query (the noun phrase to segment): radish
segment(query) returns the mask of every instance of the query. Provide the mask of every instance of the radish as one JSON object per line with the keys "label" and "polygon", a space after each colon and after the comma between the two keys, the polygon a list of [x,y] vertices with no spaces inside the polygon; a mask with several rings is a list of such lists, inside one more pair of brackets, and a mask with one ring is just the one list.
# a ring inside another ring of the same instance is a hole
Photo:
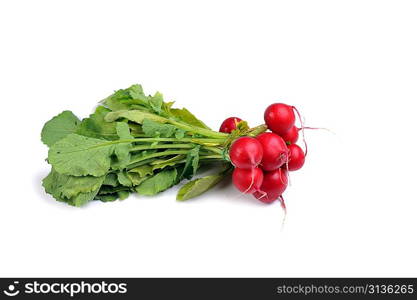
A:
{"label": "radish", "polygon": [[290,171],[294,171],[300,169],[304,164],[305,160],[305,156],[304,152],[301,147],[295,144],[292,144],[288,146],[289,151],[288,170]]}
{"label": "radish", "polygon": [[288,131],[281,135],[280,135],[284,140],[287,144],[295,144],[297,141],[299,137],[299,133],[297,132],[301,129],[294,126],[292,126]]}
{"label": "radish", "polygon": [[232,162],[235,167],[245,169],[251,169],[257,166],[261,162],[263,155],[263,149],[261,143],[257,139],[250,137],[244,136],[246,137],[241,137],[234,141],[230,148],[229,155]]}
{"label": "radish", "polygon": [[275,103],[267,107],[265,111],[264,116],[265,122],[269,129],[275,133],[279,135],[283,135],[294,125],[295,121],[294,107],[281,103]]}
{"label": "radish", "polygon": [[288,184],[288,175],[285,169],[281,168],[270,172],[265,172],[262,184],[259,191],[253,193],[254,197],[261,201],[265,203],[272,203],[282,195],[286,188]]}
{"label": "radish", "polygon": [[263,155],[262,159],[261,164],[262,169],[266,171],[271,171],[277,169],[287,162],[288,158],[288,149],[285,142],[281,137],[274,133],[267,132],[259,135],[256,138],[262,146],[263,150]]}
{"label": "radish", "polygon": [[251,169],[247,169],[235,168],[232,176],[232,180],[237,189],[243,193],[253,193],[259,190],[262,184],[263,180],[263,173],[261,169],[257,167]]}
{"label": "radish", "polygon": [[226,119],[222,122],[222,123],[219,130],[220,132],[229,133],[230,133],[237,128],[237,124],[241,121],[243,121],[239,118],[237,117],[230,117]]}

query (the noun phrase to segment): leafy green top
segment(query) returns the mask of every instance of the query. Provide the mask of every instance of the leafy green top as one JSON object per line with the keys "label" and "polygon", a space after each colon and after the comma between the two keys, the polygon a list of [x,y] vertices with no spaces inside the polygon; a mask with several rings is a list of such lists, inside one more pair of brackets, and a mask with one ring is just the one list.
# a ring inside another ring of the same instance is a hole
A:
{"label": "leafy green top", "polygon": [[[140,85],[135,84],[126,89],[117,90],[113,94],[101,101],[92,114],[81,121],[70,111],[65,111],[48,121],[42,130],[41,139],[49,148],[47,161],[52,167],[51,173],[42,181],[46,191],[59,201],[75,206],[81,206],[93,200],[99,200],[105,202],[124,199],[132,192],[148,196],[157,194],[184,180],[190,180],[195,177],[201,165],[227,160],[227,145],[240,135],[252,134],[246,123],[239,124],[238,129],[230,135],[213,131],[187,109],[172,108],[173,102],[164,102],[162,93],[147,96]],[[227,174],[223,172],[190,181],[180,189],[176,199],[183,201],[198,196],[216,185]]]}

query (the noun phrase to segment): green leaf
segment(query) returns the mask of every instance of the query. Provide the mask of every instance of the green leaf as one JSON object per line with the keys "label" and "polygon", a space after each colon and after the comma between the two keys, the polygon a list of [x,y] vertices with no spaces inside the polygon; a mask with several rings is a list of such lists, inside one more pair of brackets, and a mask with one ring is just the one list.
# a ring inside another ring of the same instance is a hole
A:
{"label": "green leaf", "polygon": [[202,128],[209,129],[211,129],[209,127],[200,120],[195,117],[190,111],[185,108],[181,108],[183,109],[170,109],[171,114],[179,120],[190,125]]}
{"label": "green leaf", "polygon": [[162,123],[167,123],[168,121],[167,119],[159,116],[155,114],[150,113],[139,110],[120,110],[122,111],[110,112],[105,116],[105,120],[108,122],[112,122],[122,118],[124,118],[136,123],[141,124],[142,124],[145,119],[147,119]]}
{"label": "green leaf", "polygon": [[83,206],[94,199],[97,194],[97,191],[94,191],[86,193],[81,193],[65,202],[73,206],[79,207]]}
{"label": "green leaf", "polygon": [[185,134],[185,131],[180,129],[177,129],[175,133],[175,138],[180,139],[184,138]]}
{"label": "green leaf", "polygon": [[[132,148],[132,144],[130,143],[121,143],[115,145],[115,149],[114,152],[117,158],[117,162],[116,162],[112,164],[112,168],[115,168],[120,169],[124,168],[129,164],[130,160],[131,157],[130,152]],[[118,135],[120,139],[133,139],[133,137],[130,133],[130,130],[128,124],[123,122],[118,122],[116,123],[116,127],[117,135]]]}
{"label": "green leaf", "polygon": [[163,137],[167,138],[179,135],[180,136],[184,136],[184,131],[180,129],[173,125],[167,124],[162,124],[158,122],[153,121],[149,119],[144,119],[142,127],[142,129],[145,135],[149,137]]}
{"label": "green leaf", "polygon": [[127,170],[127,175],[130,180],[135,186],[140,184],[145,180],[147,179],[148,175],[153,175],[153,170],[151,166],[147,165],[143,165],[132,169],[128,171]]}
{"label": "green leaf", "polygon": [[[145,180],[152,176],[156,170],[161,170],[167,167],[174,166],[179,163],[184,163],[185,155],[178,155],[169,159],[160,160],[156,160],[151,163],[151,165],[146,164],[146,165],[139,166],[127,171],[127,176],[134,186],[141,184]],[[119,183],[123,184],[122,182]]]}
{"label": "green leaf", "polygon": [[115,187],[110,186],[106,185],[102,185],[98,193],[98,195],[105,195],[118,193],[120,191],[130,191],[130,187],[127,187],[119,185]]}
{"label": "green leaf", "polygon": [[141,195],[145,195],[149,196],[157,194],[169,188],[175,184],[178,174],[176,169],[167,169],[147,179],[139,185],[136,189],[137,193]]}
{"label": "green leaf", "polygon": [[130,122],[128,123],[132,134],[143,134],[142,126],[136,123]]}
{"label": "green leaf", "polygon": [[165,116],[166,117],[173,117],[173,114],[171,113],[171,109],[173,105],[176,102],[172,101],[170,102],[164,102],[162,106],[162,109],[163,111],[161,115]]}
{"label": "green leaf", "polygon": [[125,100],[130,100],[131,98],[129,94],[124,92],[124,90],[120,90],[118,91],[117,91],[112,95],[102,101],[103,105],[105,105],[108,109],[112,111],[127,110],[130,108],[131,104],[127,103],[123,103],[122,100],[127,99]]}
{"label": "green leaf", "polygon": [[110,157],[114,150],[114,143],[75,134],[70,134],[53,145],[50,149],[48,155],[48,160],[57,172],[67,175],[80,176],[90,175],[97,176],[104,176],[109,170],[111,161]]}
{"label": "green leaf", "polygon": [[120,139],[133,139],[132,135],[130,134],[130,130],[128,124],[123,122],[117,122],[116,125],[116,130],[117,134]]}
{"label": "green leaf", "polygon": [[108,173],[105,178],[103,184],[103,185],[107,185],[110,186],[115,187],[119,185],[119,182],[117,178],[117,174],[113,173]]}
{"label": "green leaf", "polygon": [[142,86],[138,84],[134,84],[127,89],[126,90],[131,98],[132,99],[145,99],[146,97],[146,95],[144,94]]}
{"label": "green leaf", "polygon": [[153,168],[151,166],[147,165],[143,165],[132,169],[127,172],[130,173],[137,173],[140,177],[144,177],[148,175],[152,175],[153,173]]}
{"label": "green leaf", "polygon": [[101,139],[114,140],[119,139],[116,130],[116,124],[114,123],[106,122],[104,119],[105,116],[110,110],[102,106],[98,106],[93,114],[92,114],[87,118],[83,119],[81,123],[75,133],[85,136],[90,137]]}
{"label": "green leaf", "polygon": [[117,192],[118,196],[118,197],[120,200],[124,200],[128,198],[130,194],[129,191],[124,190],[122,191]]}
{"label": "green leaf", "polygon": [[59,173],[52,169],[49,175],[44,179],[43,183],[48,187],[48,191],[54,192],[52,193],[61,197],[70,198],[79,194],[94,191],[100,188],[104,181],[104,176],[99,177],[89,176],[74,176],[64,175]]}
{"label": "green leaf", "polygon": [[41,134],[41,138],[42,142],[50,147],[56,142],[60,140],[69,134],[74,133],[81,121],[70,111],[64,111],[50,120],[44,125]]}
{"label": "green leaf", "polygon": [[122,185],[127,187],[131,187],[133,184],[129,177],[127,175],[126,171],[121,171],[117,173],[117,178],[119,183]]}
{"label": "green leaf", "polygon": [[128,178],[130,179],[133,185],[133,186],[137,186],[141,184],[143,182],[149,178],[149,176],[142,177],[137,173],[133,173],[127,173]]}
{"label": "green leaf", "polygon": [[161,93],[157,92],[156,94],[149,99],[149,103],[153,111],[158,114],[161,114],[162,110],[163,102],[163,96]]}
{"label": "green leaf", "polygon": [[112,202],[118,199],[119,196],[118,193],[112,193],[114,194],[109,194],[97,195],[95,196],[95,200],[99,200],[103,202]]}
{"label": "green leaf", "polygon": [[152,171],[154,171],[158,169],[162,169],[169,166],[173,166],[179,163],[183,163],[185,162],[184,158],[187,157],[184,155],[177,155],[169,159],[161,160],[156,160],[150,163],[152,166]]}
{"label": "green leaf", "polygon": [[110,188],[106,187],[101,189],[98,195],[96,195],[94,200],[99,200],[103,202],[110,202],[114,201],[118,199],[123,200],[127,198],[130,194],[129,190],[124,187],[114,188]]}
{"label": "green leaf", "polygon": [[137,84],[135,84],[126,89],[117,90],[113,94],[102,101],[103,104],[112,111],[125,110],[131,109],[132,107],[137,106],[149,107],[149,103],[148,97],[146,97],[141,86]]}
{"label": "green leaf", "polygon": [[225,176],[224,174],[218,174],[216,175],[212,175],[196,179],[191,181],[186,184],[178,191],[177,196],[177,201],[184,201],[198,196],[202,194],[210,189],[219,183]]}
{"label": "green leaf", "polygon": [[190,179],[194,176],[198,168],[199,160],[199,155],[200,147],[198,144],[197,146],[189,151],[186,158],[186,162],[182,172],[180,176],[179,175],[179,180],[184,179],[182,178]]}
{"label": "green leaf", "polygon": [[99,177],[87,176],[83,176],[79,177],[60,174],[53,169],[52,170],[49,175],[43,180],[43,184],[45,191],[53,196],[56,200],[67,203],[74,206],[81,206],[94,199],[95,196],[98,192],[104,181],[104,176]]}
{"label": "green leaf", "polygon": [[186,157],[184,154],[180,154],[173,157],[166,159],[168,158],[157,159],[153,160],[150,164],[152,165],[156,165],[163,164],[171,162],[175,162],[179,160],[181,160]]}

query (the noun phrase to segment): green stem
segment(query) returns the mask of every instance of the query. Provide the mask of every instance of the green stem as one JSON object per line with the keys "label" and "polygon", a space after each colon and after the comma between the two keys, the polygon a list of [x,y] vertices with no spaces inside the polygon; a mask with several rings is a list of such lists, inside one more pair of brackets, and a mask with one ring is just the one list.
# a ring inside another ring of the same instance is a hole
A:
{"label": "green stem", "polygon": [[211,146],[220,145],[224,143],[225,139],[219,139],[199,138],[179,138],[181,139],[173,138],[141,138],[137,139],[134,139],[127,142],[180,142],[188,142],[198,144]]}
{"label": "green stem", "polygon": [[148,159],[129,164],[126,169],[129,170],[130,170],[137,167],[148,164],[149,163],[151,163],[155,160],[151,158],[149,159]]}
{"label": "green stem", "polygon": [[221,154],[224,152],[220,149],[215,147],[204,146],[201,148],[215,153],[222,155]]}
{"label": "green stem", "polygon": [[143,133],[139,133],[131,132],[131,135],[136,138],[148,137]]}
{"label": "green stem", "polygon": [[[189,150],[166,150],[168,151],[163,151],[149,154],[132,160],[130,164],[132,164],[145,160],[152,158],[164,156],[175,155],[184,154],[188,154]],[[220,155],[206,155],[203,157],[208,158],[217,158],[221,159],[223,157]]]}
{"label": "green stem", "polygon": [[[202,161],[213,161],[213,159],[217,159],[219,157],[211,155],[206,155],[208,156],[200,156],[199,160]],[[172,161],[173,165],[177,165],[179,164],[186,163],[186,159],[180,159],[178,160]],[[153,165],[152,166],[156,167],[159,165],[157,164]],[[164,163],[159,164],[162,165],[164,165]]]}
{"label": "green stem", "polygon": [[260,125],[259,125],[250,129],[247,135],[253,137],[255,137],[260,134],[264,132],[268,129],[266,125],[264,124]]}
{"label": "green stem", "polygon": [[160,158],[162,159],[154,159],[151,163],[150,161],[150,165],[154,165],[170,163],[179,160],[183,159],[187,156],[186,155],[180,154],[168,159]]}
{"label": "green stem", "polygon": [[105,145],[109,145],[123,143],[140,143],[144,142],[148,143],[161,142],[187,142],[192,143],[209,146],[215,146],[222,145],[225,141],[225,139],[221,139],[217,138],[218,139],[200,138],[146,138],[138,138],[136,139],[124,139],[106,142],[102,144]]}
{"label": "green stem", "polygon": [[213,131],[208,129],[198,127],[190,125],[184,123],[169,119],[167,119],[167,123],[169,123],[175,126],[184,130],[203,135],[208,137],[217,138],[227,138],[228,134],[220,132]]}
{"label": "green stem", "polygon": [[222,155],[203,155],[199,157],[201,158],[199,159],[219,159],[223,160],[223,159]]}
{"label": "green stem", "polygon": [[186,150],[170,150],[166,151],[163,151],[145,155],[136,159],[133,159],[130,164],[132,164],[148,159],[162,156],[175,155],[182,154],[186,154],[190,151]]}
{"label": "green stem", "polygon": [[[152,165],[156,165],[158,164],[153,164],[154,160],[153,158],[147,158],[147,159],[139,161],[129,164],[129,166],[125,169],[130,170],[137,167],[148,164],[148,163]],[[220,155],[201,155],[199,159],[201,161],[202,161],[209,160],[207,161],[219,160],[223,161],[224,160],[222,156]],[[170,162],[175,162],[175,164],[179,164],[187,162],[185,161],[187,160],[182,157],[179,157],[178,160],[173,160]],[[161,161],[160,164],[164,164],[164,161]]]}
{"label": "green stem", "polygon": [[156,145],[139,145],[132,147],[130,151],[136,151],[154,149],[171,149],[169,148],[176,149],[184,149],[182,148],[188,149],[193,148],[196,146],[192,144],[158,144]]}
{"label": "green stem", "polygon": [[[193,144],[158,144],[156,145],[142,145],[134,146],[130,151],[132,152],[144,150],[157,149],[191,149],[195,147],[195,145]],[[219,149],[215,147],[202,146],[201,149],[204,150],[215,153],[220,154],[222,154],[222,150]]]}

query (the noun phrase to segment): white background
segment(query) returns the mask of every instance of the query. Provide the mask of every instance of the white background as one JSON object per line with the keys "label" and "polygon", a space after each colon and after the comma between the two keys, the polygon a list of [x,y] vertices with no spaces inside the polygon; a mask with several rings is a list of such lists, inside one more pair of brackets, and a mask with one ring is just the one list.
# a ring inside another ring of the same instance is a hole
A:
{"label": "white background", "polygon": [[[417,9],[415,1],[79,1],[16,1],[1,1],[0,8],[1,169],[0,230],[0,276],[417,276],[416,118],[417,82]],[[334,134],[323,131],[308,131],[307,136],[310,151],[304,168],[291,174],[292,185],[285,194],[288,210],[285,227],[281,230],[283,214],[278,203],[265,205],[245,196],[226,184],[202,197],[185,203],[175,202],[176,188],[152,198],[132,197],[112,203],[92,203],[80,210],[57,202],[42,191],[41,180],[50,170],[46,162],[47,148],[39,141],[43,123],[66,108],[81,117],[87,116],[97,102],[117,89],[127,87],[134,83],[141,83],[147,92],[162,91],[167,100],[176,100],[177,105],[187,107],[215,129],[228,115],[240,116],[255,126],[263,121],[263,111],[270,103],[281,101],[297,106],[309,125],[330,128]]]}

